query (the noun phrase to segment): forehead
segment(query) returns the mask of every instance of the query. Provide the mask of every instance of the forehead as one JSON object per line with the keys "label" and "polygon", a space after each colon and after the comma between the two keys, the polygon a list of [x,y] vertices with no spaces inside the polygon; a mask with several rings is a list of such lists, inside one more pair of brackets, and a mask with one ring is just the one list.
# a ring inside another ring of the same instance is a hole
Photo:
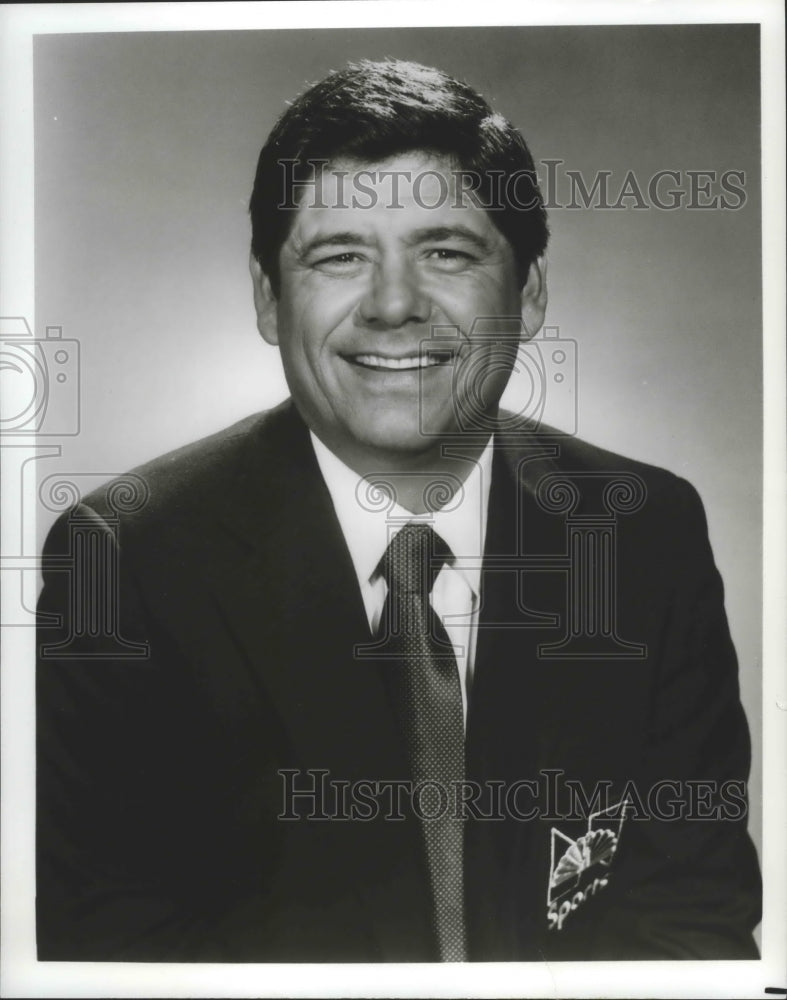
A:
{"label": "forehead", "polygon": [[471,178],[449,159],[422,152],[413,152],[372,163],[346,159],[329,163],[313,183],[304,186],[289,238],[297,243],[328,232],[344,231],[378,235],[403,236],[414,230],[445,228],[458,225],[471,229],[494,244],[504,240],[484,209],[475,204],[469,193],[472,187]]}

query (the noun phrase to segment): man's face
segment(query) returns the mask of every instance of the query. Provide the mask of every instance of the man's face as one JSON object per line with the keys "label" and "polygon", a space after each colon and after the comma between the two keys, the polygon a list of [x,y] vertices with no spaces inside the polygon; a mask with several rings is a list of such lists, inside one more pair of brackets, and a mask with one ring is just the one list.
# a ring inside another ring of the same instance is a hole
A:
{"label": "man's face", "polygon": [[[533,266],[524,289],[520,289],[514,251],[483,209],[456,195],[449,162],[415,153],[377,164],[337,163],[324,173],[317,193],[307,189],[280,254],[280,293],[276,300],[256,262],[252,263],[259,327],[266,340],[279,345],[289,389],[307,423],[322,441],[349,464],[416,461],[468,424],[462,414],[495,413],[514,359],[514,351],[502,351],[488,331],[481,337],[473,326],[477,318],[523,316],[530,335],[536,332],[543,316],[543,279],[540,263]],[[434,339],[434,327],[457,327],[459,336]],[[395,194],[388,170],[401,172]],[[441,350],[431,357],[429,340]]]}

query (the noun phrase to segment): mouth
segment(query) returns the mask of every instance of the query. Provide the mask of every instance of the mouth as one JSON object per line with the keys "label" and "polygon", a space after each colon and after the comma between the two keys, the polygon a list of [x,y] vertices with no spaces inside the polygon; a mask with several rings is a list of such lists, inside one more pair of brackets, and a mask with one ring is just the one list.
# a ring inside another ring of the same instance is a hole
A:
{"label": "mouth", "polygon": [[400,357],[393,357],[369,353],[363,354],[346,355],[344,359],[357,366],[376,371],[391,371],[408,372],[441,366],[450,362],[453,358],[453,352],[444,350],[428,350],[422,353],[416,353]]}

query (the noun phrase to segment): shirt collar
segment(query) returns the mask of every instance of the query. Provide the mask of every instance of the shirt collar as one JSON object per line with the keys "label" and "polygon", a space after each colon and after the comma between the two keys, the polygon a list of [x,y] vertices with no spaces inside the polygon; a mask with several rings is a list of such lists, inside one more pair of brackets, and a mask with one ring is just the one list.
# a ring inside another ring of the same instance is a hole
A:
{"label": "shirt collar", "polygon": [[483,554],[491,479],[493,448],[492,437],[478,460],[474,463],[460,490],[445,507],[429,514],[415,515],[398,504],[381,506],[368,501],[369,484],[345,464],[310,431],[311,440],[319,466],[332,500],[360,585],[362,589],[372,581],[383,554],[396,531],[407,523],[428,523],[441,536],[456,557],[470,560],[472,565],[458,565],[457,569],[463,575],[476,597],[480,595],[481,558]]}

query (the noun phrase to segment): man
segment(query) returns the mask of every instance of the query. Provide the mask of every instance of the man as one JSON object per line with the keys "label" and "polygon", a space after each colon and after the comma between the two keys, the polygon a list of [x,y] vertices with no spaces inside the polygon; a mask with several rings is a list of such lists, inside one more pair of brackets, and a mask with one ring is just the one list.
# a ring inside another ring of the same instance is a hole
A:
{"label": "man", "polygon": [[251,203],[251,271],[260,333],[280,349],[292,401],[135,471],[138,502],[130,502],[122,480],[87,498],[57,523],[47,542],[43,618],[38,677],[38,943],[40,959],[203,961],[443,961],[757,957],[751,934],[759,916],[759,874],[745,826],[749,738],[738,695],[737,670],[700,500],[684,480],[540,427],[538,406],[516,416],[498,410],[518,352],[541,328],[546,306],[546,221],[530,154],[520,134],[467,86],[424,66],[390,61],[352,65],[310,88],[280,117],[260,156]]}

